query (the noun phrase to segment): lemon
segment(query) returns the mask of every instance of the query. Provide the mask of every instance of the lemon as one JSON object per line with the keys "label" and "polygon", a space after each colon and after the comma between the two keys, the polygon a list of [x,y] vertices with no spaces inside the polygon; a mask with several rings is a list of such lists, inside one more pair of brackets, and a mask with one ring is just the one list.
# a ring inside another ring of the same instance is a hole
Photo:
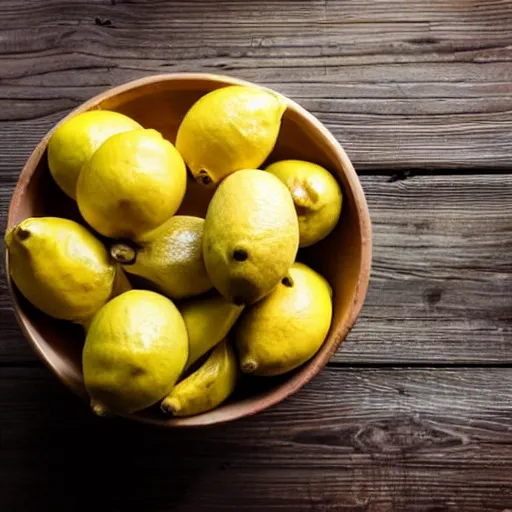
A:
{"label": "lemon", "polygon": [[169,297],[177,299],[201,294],[209,290],[213,286],[205,268],[202,252],[202,245],[204,220],[198,217],[177,215],[171,218],[159,227],[137,240],[133,246],[125,243],[114,244],[111,248],[111,254],[123,267],[126,272],[140,276],[152,282],[163,293]]}
{"label": "lemon", "polygon": [[242,371],[263,376],[271,376],[286,373],[299,366],[312,357],[323,344],[331,324],[332,314],[331,289],[326,280],[315,271],[301,263],[295,263],[287,275],[273,292],[245,312],[242,316],[236,330],[236,340]]}
{"label": "lemon", "polygon": [[177,211],[185,195],[186,183],[186,168],[183,160],[174,146],[155,130],[134,130],[115,135],[102,144],[83,168],[80,174],[77,187],[77,199],[80,212],[92,228],[106,237],[136,239],[159,226]]}
{"label": "lemon", "polygon": [[124,293],[113,299],[100,309],[93,319],[88,329],[83,354],[83,371],[85,386],[91,398],[91,404],[96,413],[103,414],[107,411],[119,414],[131,413],[148,407],[159,401],[169,393],[183,370],[188,356],[188,343],[185,325],[182,317],[172,301],[157,293],[145,290],[133,290]]}
{"label": "lemon", "polygon": [[299,220],[300,238],[300,247],[310,246],[324,238],[333,230],[339,219],[342,207],[342,193],[340,187],[334,177],[324,168],[311,162],[296,160],[284,160],[272,164],[265,169],[280,179],[289,189],[294,201]]}
{"label": "lemon", "polygon": [[203,242],[203,255],[207,271],[214,285],[227,300],[240,305],[253,303],[270,292],[284,276],[294,261],[298,250],[299,234],[298,220],[290,193],[284,184],[272,174],[259,170],[248,169],[239,171],[227,177],[216,190],[208,207],[205,222]]}
{"label": "lemon", "polygon": [[218,406],[228,398],[234,390],[236,385],[238,374],[237,360],[234,352],[227,340],[223,340],[217,346],[202,366],[196,371],[175,386],[161,404],[161,409],[168,414],[179,417],[196,415],[213,409]]}
{"label": "lemon", "polygon": [[23,296],[39,309],[52,317],[84,323],[100,309],[111,296],[116,280],[116,267],[103,245],[85,227],[71,220],[52,217],[27,218],[6,234],[5,240],[9,258],[10,275]]}
{"label": "lemon", "polygon": [[283,97],[255,86],[234,86],[221,87],[201,97],[189,110],[181,123],[177,134],[176,145],[196,180],[205,185],[215,185],[232,172],[247,168],[258,168],[266,159],[274,147],[279,133],[282,115],[287,107]]}
{"label": "lemon", "polygon": [[130,130],[143,128],[136,121],[120,113],[104,110],[95,110],[76,115],[60,124],[53,133],[48,144],[48,161],[49,169],[56,183],[71,198],[76,199],[76,186],[79,174],[84,164],[88,161],[99,146],[112,135]]}
{"label": "lemon", "polygon": [[243,311],[243,307],[235,305],[227,301],[221,296],[187,300],[183,302],[179,307],[187,328],[189,343],[189,356],[187,364],[187,368],[191,366],[212,348],[225,338]]}

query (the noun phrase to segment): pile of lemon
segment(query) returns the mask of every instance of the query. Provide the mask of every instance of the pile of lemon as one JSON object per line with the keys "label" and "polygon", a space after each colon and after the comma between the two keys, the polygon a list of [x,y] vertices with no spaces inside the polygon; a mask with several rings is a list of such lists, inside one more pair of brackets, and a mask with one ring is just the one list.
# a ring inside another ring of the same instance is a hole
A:
{"label": "pile of lemon", "polygon": [[[61,123],[53,133],[48,146],[48,167],[55,181],[65,193],[76,201],[84,223],[56,217],[29,217],[5,234],[12,279],[24,297],[40,310],[55,318],[82,324],[86,332],[82,358],[84,382],[94,410],[98,415],[132,413],[160,403],[162,411],[175,416],[195,415],[215,408],[233,393],[241,372],[262,376],[280,375],[298,367],[317,353],[330,328],[332,313],[332,291],[324,277],[296,260],[299,247],[310,246],[329,234],[339,220],[343,195],[334,177],[324,168],[308,161],[282,160],[260,169],[276,145],[286,104],[282,96],[255,86],[225,86],[205,95],[192,105],[180,124],[174,145],[154,129],[144,127],[122,113],[100,110],[83,113]],[[187,167],[199,185],[214,189],[204,219],[178,213],[187,192]]]}

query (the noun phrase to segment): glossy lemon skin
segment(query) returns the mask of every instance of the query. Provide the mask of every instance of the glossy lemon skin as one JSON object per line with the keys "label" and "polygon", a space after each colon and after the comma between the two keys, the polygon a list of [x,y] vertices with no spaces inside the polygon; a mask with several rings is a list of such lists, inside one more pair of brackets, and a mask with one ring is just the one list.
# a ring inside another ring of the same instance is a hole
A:
{"label": "glossy lemon skin", "polygon": [[214,186],[231,173],[247,168],[258,168],[268,157],[275,145],[280,129],[282,116],[286,108],[285,100],[279,95],[258,87],[242,86],[235,85],[220,88],[201,97],[189,110],[181,123],[177,134],[176,147],[183,156],[193,176],[198,182],[207,186]]}
{"label": "glossy lemon skin", "polygon": [[83,226],[71,220],[53,217],[27,218],[6,234],[5,240],[9,258],[10,275],[21,293],[38,309],[55,318],[79,322],[83,322],[91,318],[111,296],[116,276],[116,266],[103,245],[94,235]]}
{"label": "glossy lemon skin", "polygon": [[[173,299],[180,299],[201,294],[212,288],[212,283],[207,273],[203,260],[202,247],[204,224],[204,219],[191,216],[177,215],[172,217],[158,228],[150,232],[136,241],[137,248],[134,252],[134,262],[122,266],[127,273],[137,275],[151,281],[164,294]],[[112,247],[112,254],[116,258],[116,246]]]}

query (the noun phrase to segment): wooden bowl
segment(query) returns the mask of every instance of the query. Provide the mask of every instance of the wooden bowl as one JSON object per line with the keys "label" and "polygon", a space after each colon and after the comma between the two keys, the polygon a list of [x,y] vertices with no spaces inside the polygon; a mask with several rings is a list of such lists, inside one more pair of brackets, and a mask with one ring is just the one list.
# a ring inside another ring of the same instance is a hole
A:
{"label": "wooden bowl", "polygon": [[[292,373],[276,378],[244,377],[234,396],[222,406],[210,412],[184,419],[166,418],[156,407],[128,416],[133,419],[169,427],[206,425],[225,422],[254,414],[281,401],[298,390],[324,367],[356,320],[366,295],[371,261],[371,225],[366,202],[359,180],[347,155],[332,135],[315,117],[288,98],[278,143],[268,162],[284,158],[305,159],[327,167],[338,180],[344,192],[342,215],[336,229],[320,243],[299,253],[299,259],[313,266],[329,280],[333,289],[334,308],[332,325],[326,341],[314,358]],[[69,114],[64,120],[88,110],[97,109],[116,110],[132,117],[145,127],[156,128],[173,143],[181,119],[194,101],[207,92],[229,84],[249,84],[243,81],[224,76],[185,73],[152,76],[134,81],[109,90],[84,103]],[[82,328],[63,321],[54,320],[37,310],[22,297],[9,278],[9,284],[19,325],[37,354],[65,385],[88,401],[81,372],[81,352],[85,335]],[[23,168],[13,195],[9,211],[8,228],[31,216],[63,216],[83,222],[73,201],[67,198],[55,184],[48,170],[46,152],[50,131],[37,146]],[[210,193],[189,181],[190,185],[180,213],[203,214]]]}

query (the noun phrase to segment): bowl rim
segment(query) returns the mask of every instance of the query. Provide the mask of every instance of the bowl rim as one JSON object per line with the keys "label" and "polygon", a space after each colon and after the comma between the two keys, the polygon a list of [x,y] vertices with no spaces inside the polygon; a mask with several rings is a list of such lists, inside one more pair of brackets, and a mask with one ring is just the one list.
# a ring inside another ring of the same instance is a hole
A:
{"label": "bowl rim", "polygon": [[[356,172],[347,154],[339,142],[317,117],[294,101],[278,91],[257,83],[221,74],[193,72],[155,74],[132,80],[105,90],[78,105],[52,127],[37,144],[23,166],[12,194],[8,212],[6,231],[14,227],[14,217],[23,197],[23,193],[47,147],[51,135],[59,125],[80,113],[96,108],[107,99],[141,87],[162,82],[194,80],[215,82],[224,86],[229,85],[255,86],[279,95],[286,101],[287,107],[304,119],[320,134],[340,163],[354,198],[355,207],[358,212],[361,243],[360,266],[354,296],[345,322],[341,325],[335,326],[331,333],[334,341],[328,351],[320,351],[297,372],[270,393],[256,399],[248,406],[238,409],[227,417],[213,415],[213,411],[186,418],[159,419],[132,414],[122,415],[126,418],[160,427],[198,427],[230,422],[253,415],[275,405],[292,395],[309,382],[328,362],[354,325],[364,303],[369,285],[372,257],[372,229],[369,211],[363,189]],[[22,332],[40,359],[65,386],[79,396],[83,396],[83,390],[72,384],[39,344],[28,319],[22,313],[10,275],[7,248],[4,247],[4,261],[9,291],[14,305],[15,316]]]}

